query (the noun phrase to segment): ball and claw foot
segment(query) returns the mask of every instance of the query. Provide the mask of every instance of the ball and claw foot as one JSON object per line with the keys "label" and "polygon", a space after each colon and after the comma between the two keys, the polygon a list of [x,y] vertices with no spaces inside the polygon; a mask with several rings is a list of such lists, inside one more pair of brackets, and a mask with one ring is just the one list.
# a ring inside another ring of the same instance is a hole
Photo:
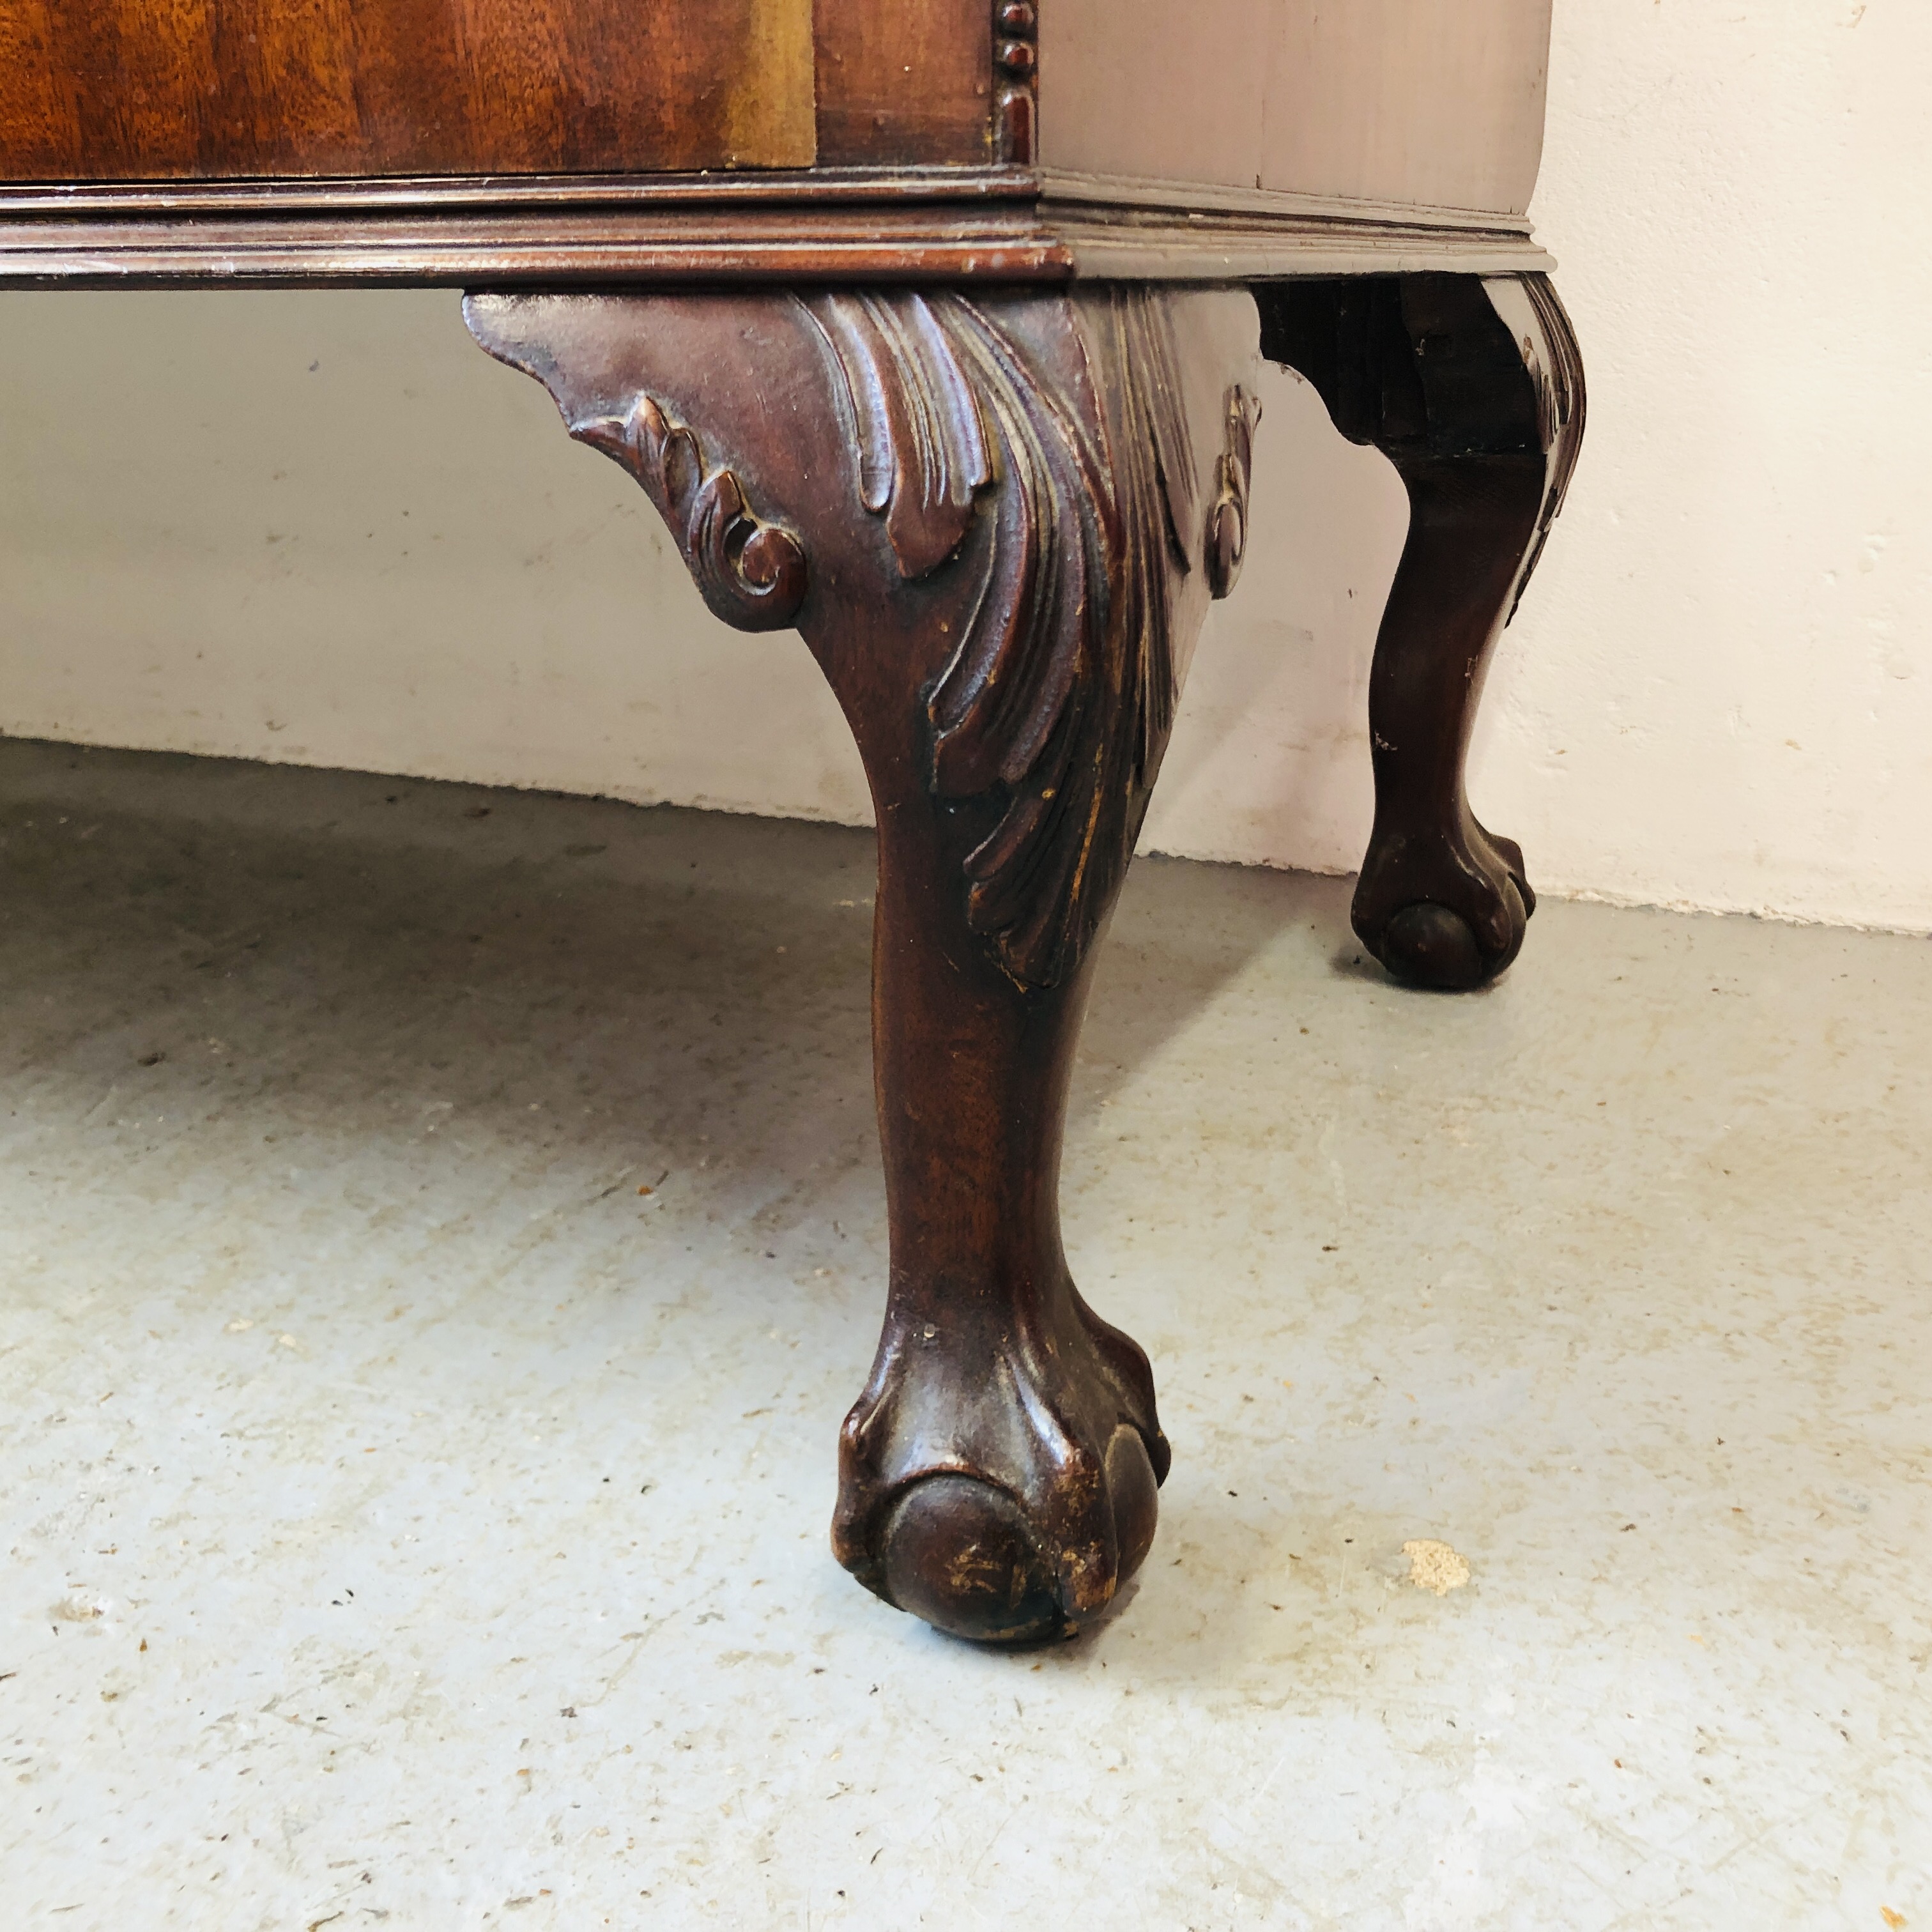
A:
{"label": "ball and claw foot", "polygon": [[1376,824],[1352,914],[1354,928],[1370,952],[1396,978],[1429,989],[1466,991],[1491,982],[1515,959],[1534,903],[1516,845],[1487,832],[1468,812],[1462,772],[1486,667],[1524,592],[1564,499],[1583,435],[1586,406],[1582,362],[1574,332],[1547,276],[1424,273],[1387,277],[1294,278],[1258,286],[1265,356],[1300,372],[1319,393],[1337,430],[1351,441],[1381,448],[1395,466],[1410,500],[1409,528],[1378,637],[1368,694],[1377,799]]}
{"label": "ball and claw foot", "polygon": [[1103,1610],[1149,1552],[1168,1458],[1144,1354],[1085,1308],[1065,1273],[1057,1198],[1067,1091],[1094,950],[1132,855],[1191,650],[1210,598],[1230,589],[1246,537],[1255,310],[1238,290],[1115,283],[1070,292],[861,287],[836,292],[472,296],[465,312],[484,346],[549,388],[573,434],[621,463],[663,514],[713,611],[746,631],[800,630],[854,726],[880,820],[873,1038],[892,1258],[889,1313],[871,1380],[844,1427],[833,1546],[842,1562],[878,1594],[959,1637],[1012,1644],[1064,1636]]}
{"label": "ball and claw foot", "polygon": [[1526,880],[1521,848],[1513,841],[1490,833],[1472,820],[1472,837],[1466,842],[1400,840],[1370,852],[1351,909],[1354,929],[1374,957],[1396,979],[1428,991],[1470,991],[1486,985],[1506,970],[1520,952],[1537,898]]}
{"label": "ball and claw foot", "polygon": [[1020,1327],[983,1354],[978,1347],[934,1348],[926,1323],[889,1330],[874,1376],[841,1432],[841,1496],[832,1540],[841,1563],[884,1600],[958,1638],[992,1645],[1029,1645],[1070,1636],[1108,1604],[1151,1549],[1170,1450],[1156,1420],[1150,1370],[1137,1345],[1093,1316],[1069,1287],[1066,1309],[1046,1335]]}

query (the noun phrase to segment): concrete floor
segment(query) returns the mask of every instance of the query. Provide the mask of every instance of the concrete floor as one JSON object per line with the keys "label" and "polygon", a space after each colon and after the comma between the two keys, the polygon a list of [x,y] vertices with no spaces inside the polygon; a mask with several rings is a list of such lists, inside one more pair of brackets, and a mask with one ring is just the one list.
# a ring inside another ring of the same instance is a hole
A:
{"label": "concrete floor", "polygon": [[[26,1928],[954,1927],[1721,1928],[1932,1927],[1932,1289],[1928,1287],[1932,952],[1924,941],[1552,904],[1501,988],[1458,1000],[1393,990],[1349,941],[1344,882],[1156,862],[1135,872],[1089,1025],[1067,1166],[1070,1252],[1091,1299],[1149,1346],[1176,1455],[1154,1556],[1116,1617],[1048,1653],[986,1655],[938,1638],[850,1584],[826,1552],[836,1428],[870,1360],[886,1252],[866,1051],[869,839],[845,831],[342,775],[0,746],[0,1919]],[[1441,1596],[1410,1582],[1413,1540],[1452,1545],[1470,1577]]]}

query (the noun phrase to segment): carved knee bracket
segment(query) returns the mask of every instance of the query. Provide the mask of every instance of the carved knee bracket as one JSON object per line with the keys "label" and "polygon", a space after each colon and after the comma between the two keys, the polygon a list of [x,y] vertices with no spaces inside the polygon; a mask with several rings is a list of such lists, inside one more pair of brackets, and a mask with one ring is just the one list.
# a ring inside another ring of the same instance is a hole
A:
{"label": "carved knee bracket", "polygon": [[[1093,949],[1131,859],[1206,600],[1231,589],[1246,544],[1252,436],[1252,310],[1243,294],[1114,287],[1070,297],[886,291],[709,296],[473,296],[465,314],[486,349],[546,383],[573,433],[622,461],[663,513],[712,609],[742,628],[800,628],[854,727],[874,796],[880,838],[874,1041],[893,1250],[888,1316],[872,1378],[845,1424],[834,1544],[842,1562],[878,1594],[962,1636],[1016,1641],[1066,1631],[1102,1606],[1147,1552],[1167,1459],[1145,1356],[1080,1300],[1060,1246],[1057,1180],[1068,1080]],[[1004,10],[1017,46],[1028,9]]]}
{"label": "carved knee bracket", "polygon": [[[1180,296],[1128,287],[1083,302],[906,292],[728,297],[476,296],[465,304],[472,330],[490,352],[546,382],[574,436],[612,454],[638,479],[667,520],[710,607],[742,629],[816,628],[805,605],[812,554],[852,551],[857,508],[880,520],[896,578],[872,587],[883,598],[906,584],[933,587],[955,610],[927,621],[926,785],[934,799],[977,802],[989,826],[962,860],[968,919],[1021,986],[1054,986],[1076,968],[1126,868],[1172,720],[1181,672],[1169,578],[1186,579],[1203,560],[1213,595],[1226,596],[1240,568],[1256,406],[1239,385],[1228,389],[1206,530],[1197,510],[1198,466],[1184,413],[1173,310],[1218,306],[1226,357],[1231,296]],[[772,481],[753,500],[739,458],[708,468],[705,443],[684,418],[699,412],[736,444],[758,440],[750,469]],[[733,316],[755,316],[758,351],[728,357]],[[848,578],[844,623],[878,623]],[[714,395],[728,359],[751,387],[724,400]],[[824,472],[848,468],[847,493],[826,492]],[[768,408],[775,393],[793,406],[782,422]],[[686,352],[656,357],[652,347],[674,339]],[[908,602],[899,621],[927,615]]]}

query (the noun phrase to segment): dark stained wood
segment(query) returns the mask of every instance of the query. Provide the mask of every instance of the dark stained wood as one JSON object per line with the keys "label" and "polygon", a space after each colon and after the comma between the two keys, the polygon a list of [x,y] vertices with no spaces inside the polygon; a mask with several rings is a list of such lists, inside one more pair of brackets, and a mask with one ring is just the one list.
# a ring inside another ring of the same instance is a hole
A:
{"label": "dark stained wood", "polygon": [[874,1042],[892,1240],[888,1316],[872,1376],[844,1425],[834,1544],[842,1561],[880,1595],[960,1636],[1009,1641],[1061,1633],[1101,1610],[1148,1552],[1168,1460],[1146,1356],[1087,1307],[1070,1277],[1059,1234],[1058,1174],[1069,1078],[1097,939],[1125,872],[1171,724],[1181,667],[1211,591],[1210,528],[1246,511],[1246,391],[1253,322],[1244,296],[1125,288],[1078,296],[891,292],[631,297],[472,296],[465,312],[486,348],[546,383],[574,434],[622,460],[662,510],[715,610],[758,628],[794,615],[854,730],[878,811],[880,873],[874,950]]}
{"label": "dark stained wood", "polygon": [[1474,820],[1462,774],[1483,670],[1562,499],[1583,422],[1581,362],[1519,207],[1534,172],[1548,0],[1469,0],[1417,38],[1411,0],[0,0],[0,284],[460,283],[478,338],[550,388],[573,434],[623,464],[665,518],[710,609],[744,630],[802,632],[853,726],[878,810],[874,1034],[892,1241],[887,1315],[872,1376],[844,1426],[834,1545],[841,1561],[880,1596],[959,1636],[1010,1642],[1064,1634],[1104,1607],[1150,1550],[1168,1459],[1146,1355],[1089,1309],[1071,1280],[1059,1233],[1059,1168],[1071,1065],[1097,946],[1130,860],[1206,601],[1233,588],[1249,541],[1254,283],[1270,353],[1310,376],[1345,434],[1388,452],[1409,489],[1413,522],[1378,645],[1371,693],[1378,812],[1353,917],[1378,959],[1425,986],[1479,984],[1514,958],[1533,904],[1518,849]]}
{"label": "dark stained wood", "polygon": [[981,166],[992,159],[992,0],[816,0],[814,32],[817,64],[818,155],[821,164],[952,164]]}
{"label": "dark stained wood", "polygon": [[1004,164],[1031,165],[1038,159],[1039,75],[1038,13],[1034,0],[994,0],[993,62],[995,74],[992,141],[995,158]]}
{"label": "dark stained wood", "polygon": [[0,0],[0,180],[88,180],[311,175],[388,175],[810,166],[815,152],[809,0],[704,0],[704,4],[658,4],[649,0]]}
{"label": "dark stained wood", "polygon": [[1286,274],[1331,274],[1426,261],[1477,272],[1534,269],[1549,262],[1523,229],[1435,222],[1360,224],[1288,210],[1191,208],[1157,196],[1132,206],[1021,169],[862,169],[640,177],[607,175],[346,181],[0,185],[0,284],[118,286],[182,283],[560,286],[706,281],[1066,280],[1078,278],[1225,283]]}
{"label": "dark stained wood", "polygon": [[1329,212],[1372,224],[1455,210],[1460,224],[1486,227],[1521,211],[1538,156],[1549,0],[1467,0],[1480,16],[1418,28],[1412,1],[1204,0],[1183,17],[1148,0],[0,0],[0,182],[222,180],[799,167],[1051,167],[1060,179],[1103,178],[1113,206],[1163,185],[1193,207],[1225,208],[1256,190],[1263,214]]}
{"label": "dark stained wood", "polygon": [[1318,388],[1342,435],[1388,454],[1408,490],[1412,522],[1377,642],[1369,700],[1377,798],[1375,824],[1352,908],[1355,930],[1378,960],[1412,983],[1447,990],[1482,985],[1516,957],[1534,902],[1519,846],[1484,829],[1470,810],[1465,786],[1466,755],[1487,664],[1521,596],[1564,494],[1584,430],[1586,398],[1581,356],[1563,308],[1544,275],[1493,280],[1445,275],[1286,282],[1258,288],[1264,354],[1300,371]]}

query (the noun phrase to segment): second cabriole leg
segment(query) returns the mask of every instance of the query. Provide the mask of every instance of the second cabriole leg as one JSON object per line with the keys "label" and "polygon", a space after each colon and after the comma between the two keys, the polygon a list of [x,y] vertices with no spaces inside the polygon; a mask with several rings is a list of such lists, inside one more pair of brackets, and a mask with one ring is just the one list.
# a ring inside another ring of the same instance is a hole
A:
{"label": "second cabriole leg", "polygon": [[1369,704],[1377,805],[1352,916],[1370,950],[1396,976],[1426,987],[1459,990],[1485,983],[1514,960],[1534,903],[1517,845],[1485,830],[1470,810],[1463,784],[1466,757],[1486,670],[1561,505],[1583,430],[1584,394],[1581,360],[1564,313],[1546,277],[1413,276],[1284,282],[1258,287],[1264,355],[1297,370],[1316,386],[1342,434],[1388,454],[1408,491],[1412,524],[1377,641]]}
{"label": "second cabriole leg", "polygon": [[1063,1634],[1102,1607],[1148,1552],[1168,1460],[1146,1356],[1086,1306],[1070,1277],[1059,1233],[1058,1171],[1072,1062],[1096,946],[1129,863],[1207,598],[1231,584],[1246,532],[1253,320],[1246,296],[1118,287],[1082,296],[472,296],[466,312],[485,347],[546,382],[574,433],[623,462],[663,512],[712,609],[745,628],[801,629],[848,717],[868,775],[879,828],[873,1034],[892,1252],[886,1319],[872,1372],[842,1432],[835,1550],[879,1595],[960,1636],[1010,1642]]}

